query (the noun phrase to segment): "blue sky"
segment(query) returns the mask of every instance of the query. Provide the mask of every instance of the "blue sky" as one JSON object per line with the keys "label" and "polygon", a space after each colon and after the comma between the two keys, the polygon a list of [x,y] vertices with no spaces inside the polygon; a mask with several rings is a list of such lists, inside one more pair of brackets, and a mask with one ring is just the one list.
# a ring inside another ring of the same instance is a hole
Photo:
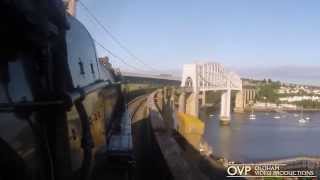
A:
{"label": "blue sky", "polygon": [[[294,81],[296,78],[286,79],[287,71],[282,76],[279,72],[275,78],[272,72],[282,67],[287,70],[293,67],[308,74],[307,70],[320,68],[320,0],[314,0],[188,0],[106,0],[102,1],[94,0],[82,0],[82,1],[121,42],[146,63],[162,71],[179,72],[183,64],[198,61],[210,61],[219,62],[230,68],[238,71],[248,77],[256,77],[259,70],[263,67],[265,74],[260,75],[282,80]],[[103,43],[106,47],[125,59],[131,64],[141,69],[146,67],[128,55],[96,24],[91,20],[82,7],[78,4],[77,18],[87,26],[93,37]],[[308,80],[312,83],[320,83],[320,73],[314,72],[300,81]],[[111,61],[116,67],[127,68],[115,59]],[[109,55],[98,48],[99,55]]]}

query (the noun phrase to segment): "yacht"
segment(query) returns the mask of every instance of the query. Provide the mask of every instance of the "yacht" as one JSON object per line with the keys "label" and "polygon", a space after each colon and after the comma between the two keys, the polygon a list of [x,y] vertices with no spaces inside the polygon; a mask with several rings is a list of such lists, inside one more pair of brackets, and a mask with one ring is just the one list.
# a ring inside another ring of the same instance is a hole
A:
{"label": "yacht", "polygon": [[249,117],[250,120],[255,120],[256,119],[256,115],[252,114],[250,114]]}
{"label": "yacht", "polygon": [[272,118],[276,119],[278,119],[282,118],[278,115],[277,115]]}
{"label": "yacht", "polygon": [[306,120],[302,118],[303,119],[299,119],[298,122],[302,124],[307,123],[307,120]]}
{"label": "yacht", "polygon": [[302,124],[308,123],[306,122],[311,118],[307,117],[304,119],[303,116],[303,106],[301,109],[301,118],[297,121]]}
{"label": "yacht", "polygon": [[256,118],[256,116],[253,112],[253,108],[250,115],[249,116],[250,121],[251,120],[255,120]]}

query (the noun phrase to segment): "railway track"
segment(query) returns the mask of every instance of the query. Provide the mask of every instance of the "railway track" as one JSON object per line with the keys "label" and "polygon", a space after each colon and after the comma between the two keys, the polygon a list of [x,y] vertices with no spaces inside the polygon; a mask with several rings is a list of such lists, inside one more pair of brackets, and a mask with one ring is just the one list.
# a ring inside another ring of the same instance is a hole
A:
{"label": "railway track", "polygon": [[152,129],[150,124],[149,117],[147,111],[147,99],[148,95],[139,96],[128,104],[128,109],[131,116],[132,124],[133,149],[133,153],[135,161],[136,162],[133,175],[133,179],[138,180],[142,180],[159,179],[161,176],[161,168],[155,163],[159,162],[159,153],[154,144],[154,140],[152,136]]}
{"label": "railway track", "polygon": [[148,96],[148,94],[146,95],[142,95],[137,97],[129,102],[127,105],[131,120],[135,119],[135,116],[140,107],[144,105]]}

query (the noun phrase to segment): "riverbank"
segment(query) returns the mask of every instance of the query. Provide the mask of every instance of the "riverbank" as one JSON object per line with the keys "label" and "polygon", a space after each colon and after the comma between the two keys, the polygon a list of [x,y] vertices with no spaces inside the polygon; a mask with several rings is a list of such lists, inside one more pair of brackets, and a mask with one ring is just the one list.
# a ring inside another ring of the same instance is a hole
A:
{"label": "riverbank", "polygon": [[316,175],[319,175],[320,161],[320,156],[301,156],[285,157],[274,159],[259,159],[252,161],[249,160],[245,161],[238,161],[230,159],[225,158],[217,155],[213,153],[212,153],[207,157],[212,161],[226,168],[227,167],[229,163],[242,164],[253,164],[251,165],[258,164],[285,164],[283,168],[287,170],[297,169],[298,168],[300,169],[315,170]]}
{"label": "riverbank", "polygon": [[[283,108],[253,108],[254,111],[259,112],[301,112],[301,109],[297,109]],[[320,109],[310,108],[304,108],[303,111],[306,112],[320,112]],[[250,112],[252,111],[251,108],[247,108],[246,107],[245,112]]]}

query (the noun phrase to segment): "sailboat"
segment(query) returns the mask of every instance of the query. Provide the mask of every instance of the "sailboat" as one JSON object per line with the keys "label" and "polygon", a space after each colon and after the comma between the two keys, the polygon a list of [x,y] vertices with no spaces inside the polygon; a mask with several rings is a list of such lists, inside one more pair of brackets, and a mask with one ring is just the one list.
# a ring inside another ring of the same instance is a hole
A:
{"label": "sailboat", "polygon": [[250,121],[251,120],[255,120],[256,118],[256,116],[253,112],[253,108],[251,108],[251,114],[249,116]]}
{"label": "sailboat", "polygon": [[277,115],[272,118],[276,119],[280,119],[282,117],[278,115]]}
{"label": "sailboat", "polygon": [[307,123],[307,120],[303,118],[303,106],[301,109],[301,116],[300,114],[301,118],[297,121],[302,124]]}

